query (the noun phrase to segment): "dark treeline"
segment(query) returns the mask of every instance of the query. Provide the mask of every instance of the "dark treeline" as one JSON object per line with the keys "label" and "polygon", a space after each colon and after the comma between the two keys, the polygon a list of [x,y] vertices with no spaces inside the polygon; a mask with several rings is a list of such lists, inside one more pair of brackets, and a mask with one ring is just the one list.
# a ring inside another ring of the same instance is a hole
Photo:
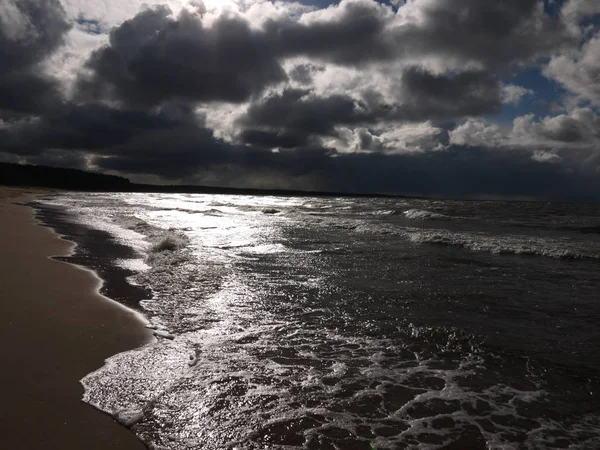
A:
{"label": "dark treeline", "polygon": [[115,191],[128,190],[131,185],[128,179],[119,176],[107,175],[83,171],[79,170],[44,166],[24,165],[9,163],[0,163],[0,184],[11,186],[26,186],[89,191]]}
{"label": "dark treeline", "polygon": [[206,186],[176,185],[155,185],[131,183],[127,178],[90,172],[74,169],[69,169],[44,166],[23,165],[10,163],[0,163],[0,185],[40,187],[80,191],[139,192],[186,193],[204,193],[250,195],[303,196],[351,196],[378,197],[391,197],[390,195],[378,194],[366,194],[288,190],[227,188]]}

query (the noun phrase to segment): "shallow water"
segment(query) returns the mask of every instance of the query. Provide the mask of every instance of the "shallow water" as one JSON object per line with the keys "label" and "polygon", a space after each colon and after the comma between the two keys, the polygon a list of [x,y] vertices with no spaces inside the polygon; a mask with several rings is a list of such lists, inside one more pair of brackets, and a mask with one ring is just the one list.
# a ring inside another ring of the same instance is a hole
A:
{"label": "shallow water", "polygon": [[115,416],[154,449],[285,449],[508,448],[600,448],[600,306],[600,206],[588,204],[469,202],[400,199],[294,198],[177,194],[65,194],[44,200],[44,204],[67,212],[66,220],[108,233],[114,241],[133,250],[114,263],[127,270],[130,282],[151,292],[139,305],[158,335],[158,341],[137,351],[116,355],[103,368],[83,380],[87,402]]}

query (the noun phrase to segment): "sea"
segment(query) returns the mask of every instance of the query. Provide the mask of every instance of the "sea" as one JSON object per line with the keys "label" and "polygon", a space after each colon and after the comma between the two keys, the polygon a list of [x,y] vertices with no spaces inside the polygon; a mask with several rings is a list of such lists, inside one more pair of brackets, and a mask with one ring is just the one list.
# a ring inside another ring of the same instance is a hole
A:
{"label": "sea", "polygon": [[142,347],[110,357],[104,366],[83,378],[84,401],[107,413],[138,436],[151,450],[269,449],[376,450],[407,449],[600,449],[600,204],[349,197],[295,197],[145,193],[70,193],[45,196],[34,204],[39,220],[78,245],[73,255],[62,259],[95,270],[104,281],[103,293],[137,311],[156,338]]}

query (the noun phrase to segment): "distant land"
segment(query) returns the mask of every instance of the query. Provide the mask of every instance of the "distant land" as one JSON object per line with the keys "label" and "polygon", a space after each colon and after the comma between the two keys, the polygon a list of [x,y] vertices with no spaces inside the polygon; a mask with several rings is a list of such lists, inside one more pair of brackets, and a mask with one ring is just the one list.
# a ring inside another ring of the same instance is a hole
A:
{"label": "distant land", "polygon": [[362,197],[391,197],[406,198],[406,196],[386,194],[371,193],[329,192],[293,190],[261,189],[231,188],[189,185],[158,185],[133,183],[125,177],[97,173],[79,170],[38,165],[25,165],[13,163],[0,163],[0,185],[13,186],[42,187],[46,188],[94,192],[138,192],[161,193],[198,193],[244,195],[304,196],[316,196],[339,197],[345,196]]}

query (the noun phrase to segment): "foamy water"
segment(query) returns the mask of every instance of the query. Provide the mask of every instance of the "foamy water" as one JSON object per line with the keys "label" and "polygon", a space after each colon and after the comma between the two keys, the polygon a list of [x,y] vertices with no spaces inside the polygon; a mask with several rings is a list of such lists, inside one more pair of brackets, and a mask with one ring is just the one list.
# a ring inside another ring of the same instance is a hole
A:
{"label": "foamy water", "polygon": [[600,448],[600,339],[598,301],[600,270],[599,208],[595,205],[576,205],[376,199],[338,199],[166,194],[65,194],[47,200],[45,204],[70,210],[69,219],[105,231],[137,252],[135,257],[115,262],[134,271],[130,282],[152,289],[140,307],[157,337],[157,342],[111,358],[103,368],[84,378],[85,401],[114,416],[154,449],[353,449],[440,448],[481,449]]}

